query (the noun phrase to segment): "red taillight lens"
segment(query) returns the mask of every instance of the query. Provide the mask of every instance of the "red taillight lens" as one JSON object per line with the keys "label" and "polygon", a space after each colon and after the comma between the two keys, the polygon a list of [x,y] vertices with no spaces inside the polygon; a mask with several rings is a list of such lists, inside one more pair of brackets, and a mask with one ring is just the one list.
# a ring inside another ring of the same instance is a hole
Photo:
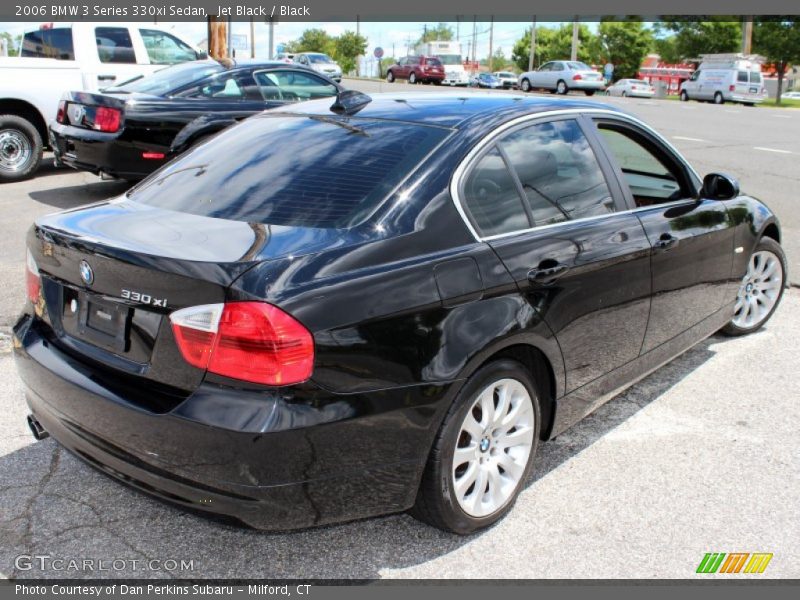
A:
{"label": "red taillight lens", "polygon": [[121,119],[121,111],[117,109],[108,107],[99,107],[96,109],[93,128],[104,132],[108,132],[112,133],[118,131]]}
{"label": "red taillight lens", "polygon": [[730,85],[729,87],[729,91],[733,92],[734,90],[735,92],[735,85]]}
{"label": "red taillight lens", "polygon": [[56,121],[59,123],[66,123],[66,101],[62,99],[59,103],[57,112]]}
{"label": "red taillight lens", "polygon": [[146,151],[142,153],[142,159],[155,160],[160,160],[165,158],[165,153],[159,152],[150,152]]}
{"label": "red taillight lens", "polygon": [[272,305],[259,302],[235,302],[231,303],[200,306],[180,310],[169,315],[176,340],[185,360],[194,366],[231,378],[270,385],[291,385],[309,379],[313,370],[314,346],[312,335],[304,326],[284,311]]}
{"label": "red taillight lens", "polygon": [[30,250],[26,250],[26,291],[28,299],[35,304],[39,301],[41,286],[41,282],[38,268]]}
{"label": "red taillight lens", "polygon": [[581,80],[583,79],[581,75],[582,74],[575,74],[572,79],[575,80]]}

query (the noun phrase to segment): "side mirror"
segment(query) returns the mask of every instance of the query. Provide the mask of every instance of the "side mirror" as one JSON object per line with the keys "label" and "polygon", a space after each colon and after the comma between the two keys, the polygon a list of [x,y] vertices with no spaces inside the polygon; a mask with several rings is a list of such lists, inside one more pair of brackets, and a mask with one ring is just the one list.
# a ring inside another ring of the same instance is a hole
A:
{"label": "side mirror", "polygon": [[705,176],[703,180],[703,185],[700,193],[702,198],[713,200],[728,200],[739,196],[739,185],[737,180],[729,175],[718,173],[712,173]]}

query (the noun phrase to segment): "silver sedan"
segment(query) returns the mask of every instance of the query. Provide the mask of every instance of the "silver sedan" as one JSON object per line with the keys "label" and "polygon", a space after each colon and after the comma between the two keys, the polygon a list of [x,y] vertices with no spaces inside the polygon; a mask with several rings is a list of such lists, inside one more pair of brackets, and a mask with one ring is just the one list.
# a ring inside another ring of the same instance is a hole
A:
{"label": "silver sedan", "polygon": [[612,96],[635,97],[653,97],[655,93],[654,87],[644,80],[636,79],[621,79],[606,89],[606,95]]}

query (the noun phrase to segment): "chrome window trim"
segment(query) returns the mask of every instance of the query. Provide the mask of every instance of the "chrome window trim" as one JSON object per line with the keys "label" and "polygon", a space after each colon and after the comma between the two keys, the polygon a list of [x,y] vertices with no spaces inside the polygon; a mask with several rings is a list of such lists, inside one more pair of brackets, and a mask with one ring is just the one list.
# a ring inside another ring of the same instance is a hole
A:
{"label": "chrome window trim", "polygon": [[[648,125],[635,117],[609,109],[599,109],[575,108],[544,111],[517,117],[503,124],[488,134],[476,144],[458,165],[454,171],[450,184],[450,195],[456,209],[468,230],[477,242],[490,241],[542,229],[611,217],[615,215],[634,213],[644,210],[652,210],[653,206],[643,207],[566,221],[482,237],[472,224],[462,201],[459,191],[462,182],[474,161],[486,147],[507,131],[520,125],[561,116],[578,116],[585,115],[590,118],[597,115],[613,117],[622,121],[627,121],[641,128],[653,136],[669,150],[688,170],[699,182],[701,178],[692,166],[672,144]],[[666,207],[686,203],[688,199],[682,199],[655,206]]]}

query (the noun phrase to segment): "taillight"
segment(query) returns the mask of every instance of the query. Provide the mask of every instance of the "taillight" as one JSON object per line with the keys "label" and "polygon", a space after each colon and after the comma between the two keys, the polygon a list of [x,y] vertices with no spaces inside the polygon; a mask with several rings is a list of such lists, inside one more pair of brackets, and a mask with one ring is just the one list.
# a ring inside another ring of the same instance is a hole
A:
{"label": "taillight", "polygon": [[39,300],[41,287],[41,281],[37,265],[30,251],[31,250],[26,250],[26,291],[28,299],[35,304],[37,304]]}
{"label": "taillight", "polygon": [[575,74],[572,79],[578,81],[576,80],[581,80],[584,78],[580,75],[582,74]]}
{"label": "taillight", "polygon": [[735,92],[735,84],[734,86],[733,84],[729,86],[729,91],[733,92],[734,90]]}
{"label": "taillight", "polygon": [[59,103],[57,112],[56,121],[59,123],[66,123],[66,101],[62,99]]}
{"label": "taillight", "polygon": [[121,111],[117,109],[108,107],[98,107],[95,113],[93,129],[111,133],[118,131],[121,119]]}
{"label": "taillight", "polygon": [[275,306],[259,302],[233,302],[231,303],[197,306],[179,310],[170,315],[173,331],[178,345],[185,360],[196,367],[231,378],[269,385],[291,385],[307,380],[312,374],[314,358],[314,344],[312,334],[293,317]]}
{"label": "taillight", "polygon": [[142,159],[155,160],[160,160],[165,158],[165,153],[161,152],[144,151],[142,154]]}

